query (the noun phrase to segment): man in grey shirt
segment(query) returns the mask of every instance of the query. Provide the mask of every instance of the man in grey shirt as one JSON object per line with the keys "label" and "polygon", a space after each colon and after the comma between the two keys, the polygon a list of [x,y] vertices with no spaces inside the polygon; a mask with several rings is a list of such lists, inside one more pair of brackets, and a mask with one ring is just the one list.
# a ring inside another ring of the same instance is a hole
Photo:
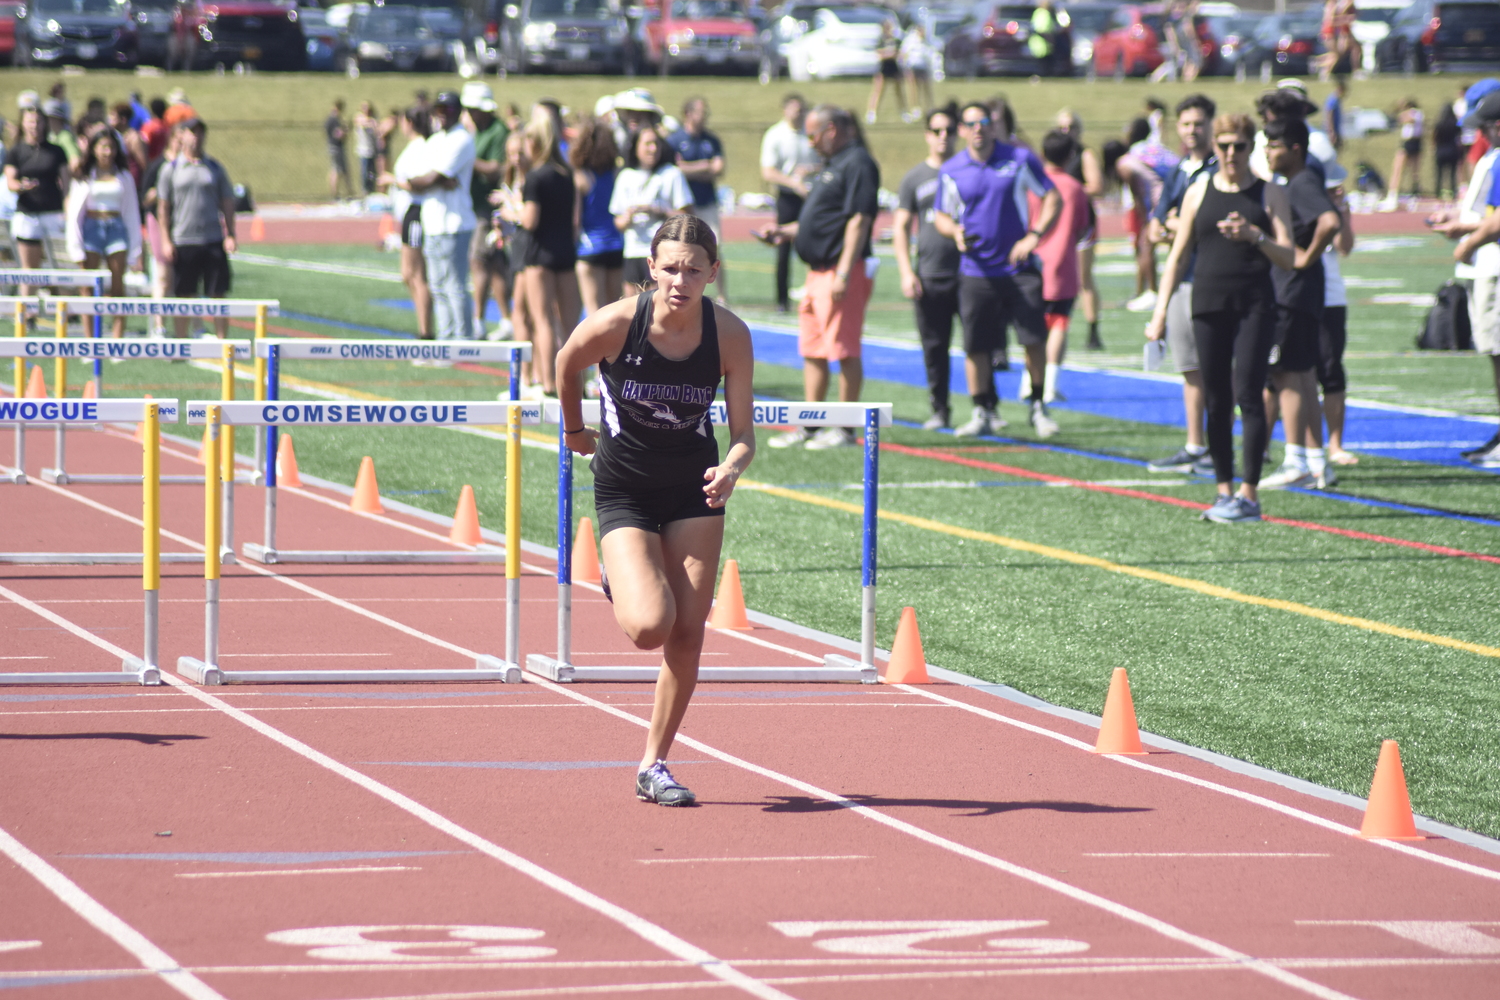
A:
{"label": "man in grey shirt", "polygon": [[[163,256],[174,266],[174,297],[193,298],[200,297],[224,299],[231,287],[231,274],[227,256],[235,251],[235,196],[225,167],[204,153],[207,126],[196,117],[179,125],[179,158],[163,167],[158,182],[158,216],[163,236]],[[215,332],[221,340],[227,335],[228,319],[215,318]],[[188,319],[174,318],[175,336],[186,337]]]}

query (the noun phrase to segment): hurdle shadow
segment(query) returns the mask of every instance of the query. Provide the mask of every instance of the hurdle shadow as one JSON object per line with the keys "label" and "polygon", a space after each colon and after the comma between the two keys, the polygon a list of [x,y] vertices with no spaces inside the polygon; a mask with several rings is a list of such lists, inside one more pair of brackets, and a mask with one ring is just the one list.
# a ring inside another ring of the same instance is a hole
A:
{"label": "hurdle shadow", "polygon": [[803,814],[836,811],[854,806],[878,808],[917,807],[955,811],[967,817],[983,817],[1018,811],[1035,810],[1077,814],[1123,814],[1155,811],[1149,807],[1114,806],[1096,803],[1058,800],[1025,800],[1007,801],[914,797],[889,797],[876,795],[846,794],[847,802],[832,802],[807,796],[769,796],[761,802],[731,803],[727,804],[760,805],[766,813],[787,814]]}
{"label": "hurdle shadow", "polygon": [[0,733],[0,740],[110,740],[134,742],[145,745],[158,746],[171,746],[180,741],[203,740],[209,737],[193,734],[163,734],[128,732],[82,732],[74,733],[19,734],[13,733]]}

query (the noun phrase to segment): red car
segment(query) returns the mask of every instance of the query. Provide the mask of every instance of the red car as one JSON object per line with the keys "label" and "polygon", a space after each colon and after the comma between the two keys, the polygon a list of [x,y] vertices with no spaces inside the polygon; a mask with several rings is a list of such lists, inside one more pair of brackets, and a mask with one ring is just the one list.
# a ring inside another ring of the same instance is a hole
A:
{"label": "red car", "polygon": [[23,0],[0,0],[0,62],[13,63],[16,40],[16,9],[23,5]]}
{"label": "red car", "polygon": [[654,69],[694,68],[718,73],[729,72],[758,73],[761,59],[759,32],[744,6],[737,0],[662,0],[660,16],[650,18],[643,27],[645,62]]}
{"label": "red car", "polygon": [[[1160,5],[1144,6],[1125,6],[1116,11],[1112,28],[1096,37],[1093,49],[1095,75],[1123,78],[1127,76],[1149,76],[1166,60],[1162,50],[1165,37],[1165,12]],[[1201,73],[1208,74],[1214,73],[1219,51],[1206,17],[1194,17],[1194,30],[1200,54]]]}

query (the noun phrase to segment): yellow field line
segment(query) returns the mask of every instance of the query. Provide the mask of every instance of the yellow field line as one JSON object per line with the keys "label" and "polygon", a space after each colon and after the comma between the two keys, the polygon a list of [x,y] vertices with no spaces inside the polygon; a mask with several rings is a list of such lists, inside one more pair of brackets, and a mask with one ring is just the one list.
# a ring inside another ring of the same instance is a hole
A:
{"label": "yellow field line", "polygon": [[[1368,619],[1338,613],[1291,601],[1255,596],[1202,581],[1118,563],[1072,551],[948,524],[929,519],[887,510],[879,510],[878,517],[921,529],[965,539],[992,544],[1039,556],[1134,577],[1191,591],[1207,596],[1281,611],[1413,641],[1427,643],[1500,659],[1500,648],[1479,644]],[[786,499],[855,514],[863,514],[863,507],[848,502],[741,479],[739,486]]]}

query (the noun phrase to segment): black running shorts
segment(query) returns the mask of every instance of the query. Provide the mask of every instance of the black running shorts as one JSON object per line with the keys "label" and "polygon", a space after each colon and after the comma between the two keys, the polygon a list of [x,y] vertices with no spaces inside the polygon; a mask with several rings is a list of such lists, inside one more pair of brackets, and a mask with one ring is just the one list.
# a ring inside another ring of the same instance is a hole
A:
{"label": "black running shorts", "polygon": [[231,288],[231,268],[222,243],[196,245],[175,245],[174,250],[174,296],[178,298],[224,298]]}
{"label": "black running shorts", "polygon": [[595,506],[600,538],[615,528],[630,527],[659,535],[666,524],[675,521],[701,517],[723,517],[725,507],[710,507],[702,484],[695,483],[657,489],[624,489],[595,482]]}
{"label": "black running shorts", "polygon": [[1046,343],[1047,333],[1043,309],[1041,275],[1033,271],[1023,271],[1016,274],[987,277],[961,275],[959,287],[959,306],[964,334],[964,352],[969,354],[1003,351],[1006,346],[1006,326],[1014,324],[1018,342],[1025,347]]}
{"label": "black running shorts", "polygon": [[1275,340],[1276,346],[1272,353],[1271,368],[1273,372],[1293,373],[1311,370],[1318,366],[1320,358],[1320,326],[1319,317],[1311,313],[1277,305]]}

